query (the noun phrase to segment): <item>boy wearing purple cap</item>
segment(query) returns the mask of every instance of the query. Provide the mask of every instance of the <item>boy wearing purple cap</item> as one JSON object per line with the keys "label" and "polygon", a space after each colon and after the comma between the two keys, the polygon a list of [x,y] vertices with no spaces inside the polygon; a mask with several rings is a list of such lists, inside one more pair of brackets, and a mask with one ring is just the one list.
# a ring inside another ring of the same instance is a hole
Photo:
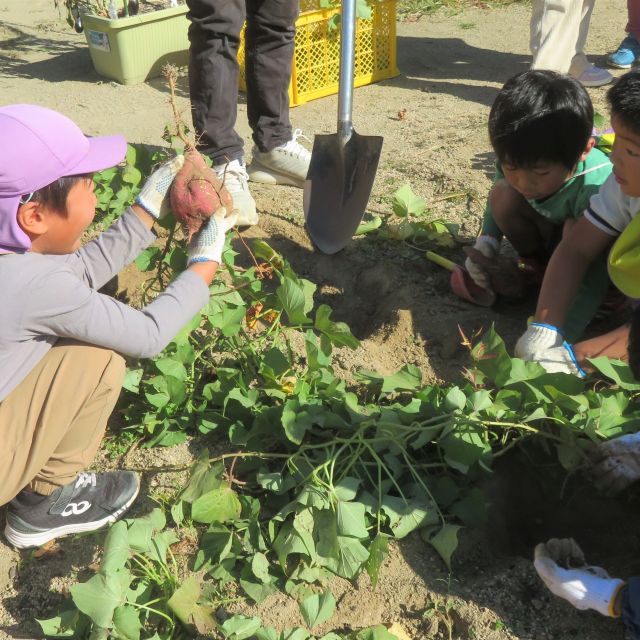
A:
{"label": "boy wearing purple cap", "polygon": [[139,490],[138,476],[127,470],[103,473],[84,472],[99,447],[110,414],[118,397],[125,371],[123,356],[150,357],[160,352],[188,320],[208,301],[208,288],[220,262],[226,234],[238,216],[220,208],[188,245],[188,268],[148,306],[138,311],[97,291],[155,239],[151,226],[168,213],[167,191],[184,160],[181,155],[163,165],[150,176],[133,205],[107,231],[81,248],[80,237],[95,215],[92,173],[118,164],[124,157],[127,145],[121,136],[87,138],[72,121],[56,112],[32,105],[0,106],[0,138],[4,143],[0,161],[0,358],[0,426],[4,443],[0,467],[0,505],[8,503],[5,536],[16,548],[38,546],[61,535],[96,529],[116,520],[131,506]]}

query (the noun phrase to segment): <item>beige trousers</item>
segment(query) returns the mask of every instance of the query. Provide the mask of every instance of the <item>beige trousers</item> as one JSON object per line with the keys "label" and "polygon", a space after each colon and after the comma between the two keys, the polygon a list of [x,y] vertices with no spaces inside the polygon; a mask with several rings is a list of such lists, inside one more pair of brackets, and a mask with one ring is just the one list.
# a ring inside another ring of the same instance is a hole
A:
{"label": "beige trousers", "polygon": [[113,351],[70,341],[58,341],[21,383],[0,404],[0,433],[2,437],[2,450],[0,454],[0,505],[7,503],[21,490],[27,487],[38,493],[49,495],[60,486],[67,484],[92,461],[99,446],[108,420],[119,395],[125,372],[124,359]]}
{"label": "beige trousers", "polygon": [[590,66],[584,51],[595,0],[532,0],[532,10],[530,26],[530,49],[533,56],[532,68],[553,70],[562,73],[569,73],[576,78]]}

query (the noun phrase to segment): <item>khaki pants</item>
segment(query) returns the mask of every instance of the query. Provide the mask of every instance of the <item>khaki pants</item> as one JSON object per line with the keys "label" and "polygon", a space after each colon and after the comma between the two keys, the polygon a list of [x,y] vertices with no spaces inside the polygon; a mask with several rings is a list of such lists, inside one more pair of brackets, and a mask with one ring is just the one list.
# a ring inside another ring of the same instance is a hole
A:
{"label": "khaki pants", "polygon": [[570,73],[575,77],[581,75],[589,65],[584,49],[586,43],[592,11],[596,0],[532,0],[532,10],[530,26],[530,47],[533,57],[532,68],[552,70],[561,73]]}
{"label": "khaki pants", "polygon": [[125,372],[125,363],[121,356],[109,350],[69,341],[58,341],[21,383],[0,404],[0,433],[2,437],[2,452],[0,456],[0,505],[5,504],[26,487],[40,494],[49,495],[60,486],[67,484],[92,461],[99,446],[108,420],[119,395]]}

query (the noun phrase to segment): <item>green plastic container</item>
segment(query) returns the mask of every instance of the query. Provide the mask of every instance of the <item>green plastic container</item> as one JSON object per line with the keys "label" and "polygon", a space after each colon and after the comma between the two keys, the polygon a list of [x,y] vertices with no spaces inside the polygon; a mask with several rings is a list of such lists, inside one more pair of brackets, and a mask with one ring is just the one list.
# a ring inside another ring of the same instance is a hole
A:
{"label": "green plastic container", "polygon": [[162,66],[167,62],[182,66],[188,64],[188,22],[186,15],[188,9],[185,4],[179,6],[117,19],[108,19],[93,15],[83,15],[84,32],[94,67],[98,74],[126,85],[139,83],[161,74]]}

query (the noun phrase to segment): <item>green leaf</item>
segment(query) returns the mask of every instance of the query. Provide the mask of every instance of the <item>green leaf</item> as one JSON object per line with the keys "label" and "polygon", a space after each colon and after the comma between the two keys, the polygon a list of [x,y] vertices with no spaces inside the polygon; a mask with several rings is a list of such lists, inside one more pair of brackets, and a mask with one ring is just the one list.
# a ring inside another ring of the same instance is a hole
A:
{"label": "green leaf", "polygon": [[218,488],[224,484],[223,476],[224,468],[222,463],[217,463],[211,466],[208,459],[209,452],[206,448],[200,452],[198,461],[194,464],[189,481],[186,487],[179,496],[184,501],[191,503],[205,493]]}
{"label": "green leaf", "polygon": [[96,626],[107,629],[112,626],[114,612],[116,608],[125,604],[127,590],[131,581],[131,576],[127,570],[121,570],[106,574],[99,573],[93,576],[85,583],[75,584],[69,588],[74,602],[78,608],[92,620]]}
{"label": "green leaf", "polygon": [[336,506],[337,527],[338,535],[347,536],[361,539],[368,538],[368,531],[366,527],[365,512],[365,505],[358,502],[343,502],[339,501]]}
{"label": "green leaf", "polygon": [[588,359],[593,366],[604,375],[612,380],[623,389],[633,391],[640,391],[640,382],[635,379],[628,364],[619,360],[612,360],[604,356]]}
{"label": "green leaf", "polygon": [[353,477],[343,477],[338,483],[334,485],[334,492],[338,500],[344,502],[348,502],[354,500],[357,494],[360,483],[360,479]]}
{"label": "green leaf", "polygon": [[369,557],[365,564],[365,568],[371,580],[373,588],[376,588],[378,581],[380,568],[388,553],[388,538],[385,534],[378,533],[378,534],[370,545],[369,548]]}
{"label": "green leaf", "polygon": [[122,385],[124,389],[133,393],[139,393],[139,385],[142,378],[143,372],[143,368],[139,368],[135,369],[128,369],[126,373],[125,378]]}
{"label": "green leaf", "polygon": [[397,391],[411,391],[415,390],[421,385],[422,377],[422,373],[418,366],[410,364],[406,364],[397,372],[390,376],[385,376],[381,391],[383,393],[389,393]]}
{"label": "green leaf", "polygon": [[211,606],[198,604],[201,594],[201,588],[197,578],[194,576],[187,577],[167,602],[167,606],[171,609],[182,623],[186,625],[195,627],[200,634],[209,634],[218,628],[213,614],[213,610]]}
{"label": "green leaf", "polygon": [[364,629],[355,634],[353,640],[398,640],[397,636],[391,634],[384,626],[380,625],[375,627]]}
{"label": "green leaf", "polygon": [[226,638],[233,640],[244,640],[254,635],[261,626],[261,619],[256,617],[248,617],[240,615],[235,615],[224,622],[221,626],[221,628]]}
{"label": "green leaf", "polygon": [[320,594],[314,594],[303,600],[300,604],[300,610],[307,626],[311,628],[322,624],[330,619],[333,615],[335,611],[336,603],[335,599],[331,591],[328,590]]}
{"label": "green leaf", "polygon": [[372,216],[368,218],[366,213],[363,220],[358,226],[356,230],[355,235],[364,235],[372,232],[378,229],[382,226],[382,218],[377,215]]}
{"label": "green leaf", "polygon": [[140,620],[139,613],[140,610],[130,605],[123,605],[115,610],[113,618],[114,623],[114,627],[122,640],[139,640],[143,626]]}
{"label": "green leaf", "polygon": [[142,271],[148,271],[155,268],[160,258],[161,253],[161,249],[157,247],[149,247],[140,253],[133,263]]}
{"label": "green leaf", "polygon": [[80,637],[82,623],[81,619],[82,613],[68,601],[62,605],[67,606],[67,602],[71,604],[71,608],[61,611],[52,618],[44,620],[40,619],[36,619],[46,637]]}
{"label": "green leaf", "polygon": [[396,538],[401,539],[418,528],[436,523],[439,519],[436,509],[431,505],[426,504],[422,501],[416,499],[405,501],[404,499],[393,496],[387,495],[383,497],[382,509],[389,518],[391,531]]}
{"label": "green leaf", "polygon": [[431,537],[429,541],[444,561],[448,569],[451,570],[451,558],[458,545],[458,539],[457,541],[458,532],[462,527],[455,525],[445,523],[435,536]]}
{"label": "green leaf", "polygon": [[308,307],[306,293],[304,285],[302,281],[293,277],[283,276],[281,284],[277,289],[276,294],[280,303],[288,318],[290,324],[306,324],[311,321],[306,315]]}
{"label": "green leaf", "polygon": [[167,357],[153,361],[158,370],[166,376],[171,376],[181,381],[187,380],[188,375],[187,371],[183,363],[173,358]]}
{"label": "green leaf", "polygon": [[414,216],[423,214],[426,208],[426,204],[425,200],[415,195],[408,183],[396,191],[393,197],[393,202],[392,207],[395,215],[401,217],[405,217],[409,215]]}
{"label": "green leaf", "polygon": [[454,385],[447,393],[444,400],[444,406],[447,411],[450,412],[457,410],[459,411],[464,409],[466,405],[466,397],[462,390],[458,387]]}
{"label": "green leaf", "polygon": [[269,574],[269,561],[263,553],[258,552],[253,557],[251,563],[251,570],[255,576],[257,578],[263,583],[270,583],[271,577]]}
{"label": "green leaf", "polygon": [[117,522],[110,528],[105,540],[104,547],[104,551],[101,566],[103,573],[110,574],[121,569],[125,568],[127,562],[133,553],[129,545],[128,528],[126,522],[122,520]]}
{"label": "green leaf", "polygon": [[358,339],[353,336],[350,329],[346,323],[342,322],[335,322],[330,319],[332,310],[328,305],[322,304],[317,308],[314,326],[319,331],[326,335],[332,343],[337,346],[346,346],[352,349],[356,349],[360,343]]}
{"label": "green leaf", "polygon": [[196,522],[208,523],[232,521],[239,518],[241,511],[241,505],[236,493],[227,486],[223,486],[210,491],[197,498],[192,505],[192,517]]}

